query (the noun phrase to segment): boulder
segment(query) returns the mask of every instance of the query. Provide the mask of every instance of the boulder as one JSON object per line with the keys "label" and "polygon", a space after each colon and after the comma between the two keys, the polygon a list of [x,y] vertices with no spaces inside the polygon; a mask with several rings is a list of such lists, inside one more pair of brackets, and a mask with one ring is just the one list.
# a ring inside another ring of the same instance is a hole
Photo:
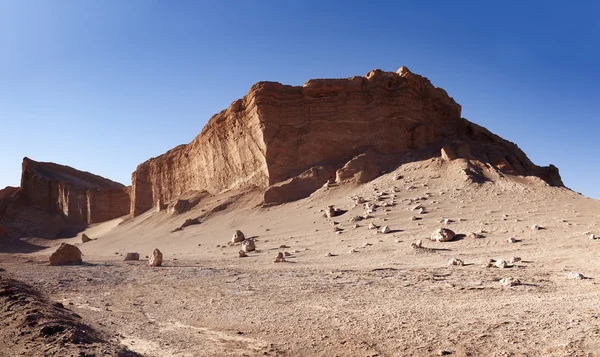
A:
{"label": "boulder", "polygon": [[82,254],[80,250],[76,246],[66,243],[61,243],[58,249],[50,256],[49,260],[49,264],[52,266],[70,265],[77,264],[82,264]]}
{"label": "boulder", "polygon": [[244,241],[245,239],[244,233],[239,230],[236,230],[233,235],[232,240],[233,243],[239,243]]}
{"label": "boulder", "polygon": [[154,249],[153,253],[149,260],[149,265],[153,267],[158,267],[162,265],[163,261],[163,256],[162,252],[158,249]]}
{"label": "boulder", "polygon": [[139,257],[139,253],[135,252],[131,252],[127,253],[124,259],[124,261],[130,261],[139,260],[140,256]]}
{"label": "boulder", "polygon": [[253,251],[255,251],[255,241],[252,239],[247,239],[242,242],[242,250],[247,253]]}
{"label": "boulder", "polygon": [[445,228],[438,228],[431,234],[430,239],[434,241],[443,242],[445,242],[453,240],[455,236],[455,234],[452,230]]}

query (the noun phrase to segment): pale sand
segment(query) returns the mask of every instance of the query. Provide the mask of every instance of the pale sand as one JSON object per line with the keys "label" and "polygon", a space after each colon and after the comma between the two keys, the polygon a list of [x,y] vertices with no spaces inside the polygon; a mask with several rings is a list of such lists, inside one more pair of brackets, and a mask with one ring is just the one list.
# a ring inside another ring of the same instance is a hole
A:
{"label": "pale sand", "polygon": [[[561,188],[549,188],[537,178],[500,177],[489,171],[490,182],[479,185],[466,180],[461,159],[445,164],[436,159],[406,165],[365,185],[323,188],[305,200],[268,208],[257,207],[261,197],[250,191],[228,208],[178,232],[170,233],[188,218],[199,217],[224,200],[226,195],[207,199],[190,212],[172,218],[166,211],[149,213],[120,223],[116,220],[90,228],[86,233],[97,240],[81,245],[79,237],[70,239],[79,246],[88,265],[73,267],[48,267],[43,262],[52,249],[27,255],[0,255],[1,264],[13,277],[29,282],[54,299],[65,303],[98,328],[114,334],[114,338],[149,356],[431,356],[446,350],[456,356],[600,356],[600,305],[598,281],[600,274],[600,240],[589,240],[586,231],[600,235],[600,202]],[[396,206],[378,208],[371,219],[356,222],[363,227],[354,228],[349,218],[366,213],[362,205],[355,207],[349,197],[357,194],[374,203],[375,187],[389,194],[383,202],[390,202],[393,193]],[[142,258],[158,247],[165,256],[164,268],[149,268],[146,261],[122,262],[125,252],[139,252]],[[256,236],[257,252],[250,252],[248,258],[237,258],[241,245],[227,245],[237,228],[248,237]],[[429,235],[440,226],[468,236],[446,243],[428,241]],[[491,258],[508,260],[515,255],[523,260],[506,269],[480,267]],[[321,211],[329,204],[349,211],[332,219],[324,218]],[[498,280],[509,275],[518,278],[524,285],[504,288]],[[392,233],[382,235],[366,228],[370,222],[391,227]],[[292,253],[285,263],[272,263],[279,250]],[[465,261],[466,267],[446,266],[453,256]],[[579,272],[590,279],[568,280],[568,272]],[[420,202],[428,210],[424,215],[410,209]],[[409,244],[419,239],[427,249],[413,250]],[[485,238],[471,238],[467,234],[483,230]],[[342,234],[334,234],[332,220],[344,229]],[[516,237],[518,243],[506,243],[509,237]],[[428,199],[410,202],[429,193]],[[444,217],[455,221],[444,225]],[[405,177],[395,181],[396,173]]]}

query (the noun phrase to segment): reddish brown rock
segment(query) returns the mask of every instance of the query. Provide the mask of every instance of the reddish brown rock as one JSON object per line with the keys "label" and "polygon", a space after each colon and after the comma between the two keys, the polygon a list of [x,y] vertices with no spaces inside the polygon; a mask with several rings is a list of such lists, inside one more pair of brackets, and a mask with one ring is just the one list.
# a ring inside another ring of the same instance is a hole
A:
{"label": "reddish brown rock", "polygon": [[22,165],[21,188],[7,188],[0,192],[0,221],[10,226],[16,231],[20,232],[22,236],[35,236],[53,238],[62,231],[72,229],[78,229],[92,223],[102,222],[129,214],[129,197],[128,188],[123,185],[93,174],[77,170],[70,167],[51,163],[37,162],[25,157]]}
{"label": "reddish brown rock", "polygon": [[406,159],[405,155],[416,150],[429,157],[440,156],[442,146],[454,158],[476,159],[490,164],[507,173],[539,176],[552,185],[563,186],[555,167],[542,168],[534,165],[515,145],[460,117],[462,108],[442,89],[434,87],[429,80],[402,67],[398,72],[371,71],[364,77],[358,76],[345,79],[315,79],[296,87],[270,82],[259,82],[253,86],[245,97],[236,101],[227,109],[213,116],[201,133],[190,144],[179,146],[138,166],[132,176],[131,213],[136,216],[152,208],[155,202],[172,202],[190,190],[205,191],[215,194],[231,189],[252,187],[265,191],[264,204],[275,204],[306,197],[332,179],[366,182]]}
{"label": "reddish brown rock", "polygon": [[80,250],[75,246],[66,243],[62,243],[58,249],[50,256],[49,260],[49,264],[53,266],[80,264],[82,263],[82,254]]}

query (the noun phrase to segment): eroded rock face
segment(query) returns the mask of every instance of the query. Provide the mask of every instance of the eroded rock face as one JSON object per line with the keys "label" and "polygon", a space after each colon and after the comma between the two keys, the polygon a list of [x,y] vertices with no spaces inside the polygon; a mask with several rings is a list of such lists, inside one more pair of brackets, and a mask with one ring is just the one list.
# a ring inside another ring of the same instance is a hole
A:
{"label": "eroded rock face", "polygon": [[102,222],[129,214],[129,195],[128,188],[120,184],[96,175],[53,163],[37,162],[28,158],[24,158],[22,166],[21,188],[8,188],[0,191],[0,222],[10,226],[12,231],[19,232],[21,236],[33,236],[53,238],[61,231],[66,229],[83,227],[89,224]]}
{"label": "eroded rock face", "polygon": [[49,260],[49,264],[52,266],[69,265],[82,263],[82,254],[80,250],[76,246],[66,243],[62,243],[56,251],[50,256]]}
{"label": "eroded rock face", "polygon": [[394,165],[406,154],[414,150],[431,149],[431,155],[440,156],[442,147],[445,159],[476,159],[496,166],[499,170],[520,175],[537,175],[552,185],[563,186],[555,167],[543,168],[534,165],[516,145],[502,139],[483,128],[461,118],[461,107],[442,89],[434,87],[429,80],[402,67],[398,72],[371,71],[367,75],[341,79],[315,79],[297,87],[270,82],[259,82],[253,86],[245,97],[232,103],[229,108],[213,116],[201,133],[189,144],[179,146],[138,166],[132,176],[131,213],[136,216],[152,208],[155,202],[172,202],[190,189],[215,194],[231,189],[253,187],[265,192],[264,204],[277,204],[306,197],[331,180],[365,182],[371,180]]}

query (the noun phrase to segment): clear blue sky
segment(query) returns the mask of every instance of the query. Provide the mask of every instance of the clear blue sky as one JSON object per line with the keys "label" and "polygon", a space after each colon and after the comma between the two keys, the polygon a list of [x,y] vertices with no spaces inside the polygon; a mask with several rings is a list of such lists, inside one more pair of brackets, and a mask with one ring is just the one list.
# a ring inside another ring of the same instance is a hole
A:
{"label": "clear blue sky", "polygon": [[175,146],[193,140],[211,116],[246,94],[252,84],[264,79],[298,86],[310,78],[362,76],[375,67],[395,72],[402,64],[444,88],[463,106],[463,116],[518,144],[537,165],[556,164],[566,185],[591,197],[600,198],[600,45],[600,4],[593,1],[496,1],[308,1],[30,0],[0,0],[0,186],[18,185],[22,157],[65,164],[130,185],[131,172],[140,163]]}

